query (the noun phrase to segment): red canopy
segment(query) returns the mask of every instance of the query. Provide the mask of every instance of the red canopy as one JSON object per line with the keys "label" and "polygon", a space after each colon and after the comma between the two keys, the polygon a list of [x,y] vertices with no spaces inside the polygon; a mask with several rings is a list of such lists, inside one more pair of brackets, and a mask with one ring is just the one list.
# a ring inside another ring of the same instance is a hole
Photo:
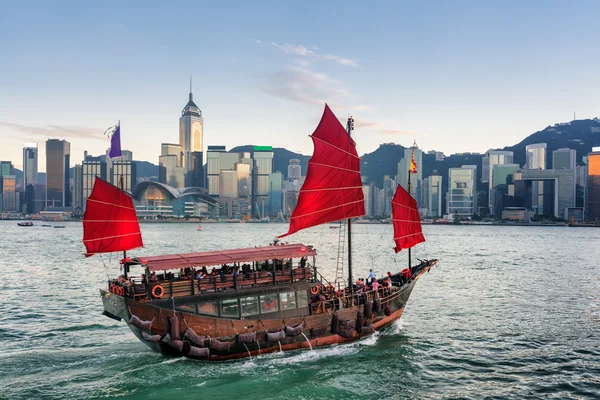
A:
{"label": "red canopy", "polygon": [[286,236],[306,228],[329,222],[361,216],[365,214],[364,199],[360,174],[360,159],[357,152],[355,143],[326,104],[321,121],[311,137],[314,145],[314,153],[308,164],[307,176],[299,194],[298,202],[290,219],[289,231],[280,237]]}
{"label": "red canopy", "polygon": [[151,271],[162,270],[169,270],[190,267],[215,266],[226,264],[281,259],[298,258],[308,256],[316,255],[316,250],[301,244],[288,244],[281,245],[239,249],[193,253],[165,255],[139,258],[132,261],[148,267]]}
{"label": "red canopy", "polygon": [[83,242],[87,249],[86,257],[99,253],[123,251],[143,246],[141,234],[138,221],[131,197],[125,192],[101,179],[96,177],[91,195],[87,198],[86,209],[83,220]]}
{"label": "red canopy", "polygon": [[398,185],[396,192],[392,200],[392,218],[394,229],[394,240],[396,244],[395,251],[398,252],[404,249],[410,248],[420,243],[425,241],[421,228],[421,224],[416,201],[402,186]]}

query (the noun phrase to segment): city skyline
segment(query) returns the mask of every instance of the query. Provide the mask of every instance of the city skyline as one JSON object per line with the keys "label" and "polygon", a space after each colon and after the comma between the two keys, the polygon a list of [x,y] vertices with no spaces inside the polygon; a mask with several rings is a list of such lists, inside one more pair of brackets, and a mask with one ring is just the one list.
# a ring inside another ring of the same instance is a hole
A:
{"label": "city skyline", "polygon": [[[1,44],[7,62],[0,65],[0,134],[2,141],[0,159],[12,160],[16,168],[22,169],[20,156],[24,142],[40,143],[40,166],[45,165],[43,144],[48,138],[65,139],[72,143],[73,164],[80,162],[84,150],[101,155],[109,145],[102,132],[121,119],[123,147],[135,150],[138,159],[156,162],[161,143],[178,136],[178,116],[187,96],[189,74],[194,76],[194,96],[205,120],[205,144],[232,147],[243,144],[271,145],[310,155],[313,146],[307,136],[313,131],[326,101],[340,119],[354,115],[360,155],[374,151],[381,143],[394,142],[409,146],[415,138],[421,147],[451,153],[466,151],[482,153],[488,149],[505,147],[548,125],[570,120],[576,110],[578,119],[598,116],[599,102],[594,95],[600,87],[594,68],[600,56],[593,52],[595,3],[581,3],[581,7],[568,7],[557,1],[542,6],[517,4],[439,3],[435,6],[388,3],[374,7],[362,4],[321,4],[318,13],[296,5],[242,5],[231,13],[221,6],[203,10],[206,23],[188,26],[177,23],[180,10],[164,5],[147,8],[115,3],[89,6],[38,4],[33,8],[9,3],[0,17]],[[531,30],[531,21],[544,20],[544,25]],[[181,38],[201,38],[196,46]],[[357,29],[350,29],[347,21],[356,21]],[[288,34],[280,35],[283,20]]]}

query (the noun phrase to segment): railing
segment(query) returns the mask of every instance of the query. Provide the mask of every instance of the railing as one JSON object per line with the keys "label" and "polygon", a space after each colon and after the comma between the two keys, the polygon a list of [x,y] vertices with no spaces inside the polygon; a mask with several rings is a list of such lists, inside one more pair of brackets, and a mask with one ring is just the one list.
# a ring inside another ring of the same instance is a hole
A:
{"label": "railing", "polygon": [[[388,288],[380,288],[377,292],[373,290],[359,294],[354,293],[351,295],[336,296],[336,295],[326,300],[314,302],[310,302],[310,308],[311,314],[319,314],[325,312],[330,309],[337,309],[348,308],[356,306],[360,306],[362,300],[364,299],[364,302],[371,300],[375,301],[375,298],[379,297],[382,303],[387,302],[397,295],[401,288],[395,286]],[[340,308],[340,301],[342,306]]]}
{"label": "railing", "polygon": [[[313,272],[309,267],[304,268],[298,267],[286,270],[278,271],[253,271],[245,273],[241,272],[239,275],[227,274],[223,276],[218,275],[210,276],[206,276],[200,280],[195,278],[187,279],[176,279],[155,281],[148,284],[138,283],[131,285],[119,285],[124,291],[125,296],[138,299],[151,298],[151,291],[158,285],[162,286],[163,292],[160,298],[182,297],[209,292],[215,292],[230,289],[235,290],[248,287],[261,286],[269,286],[284,283],[291,283],[299,281],[312,281],[313,277]],[[108,282],[110,288],[112,281]]]}

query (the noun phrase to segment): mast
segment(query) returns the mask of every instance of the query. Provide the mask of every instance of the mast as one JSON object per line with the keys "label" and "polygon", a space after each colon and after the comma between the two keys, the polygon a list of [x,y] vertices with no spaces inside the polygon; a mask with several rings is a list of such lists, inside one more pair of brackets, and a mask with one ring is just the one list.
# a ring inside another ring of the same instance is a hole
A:
{"label": "mast", "polygon": [[[353,289],[353,285],[352,266],[352,243],[351,239],[352,235],[351,226],[351,218],[347,218],[348,250],[348,287],[352,293]],[[354,127],[354,120],[352,116],[350,116],[347,121],[347,125],[346,130],[348,134],[351,138]]]}
{"label": "mast", "polygon": [[[408,180],[407,185],[407,190],[410,195],[411,192],[411,181],[410,162],[409,164]],[[408,267],[410,271],[412,265],[411,254],[411,248],[408,248]],[[413,146],[413,154],[414,152],[414,144]]]}

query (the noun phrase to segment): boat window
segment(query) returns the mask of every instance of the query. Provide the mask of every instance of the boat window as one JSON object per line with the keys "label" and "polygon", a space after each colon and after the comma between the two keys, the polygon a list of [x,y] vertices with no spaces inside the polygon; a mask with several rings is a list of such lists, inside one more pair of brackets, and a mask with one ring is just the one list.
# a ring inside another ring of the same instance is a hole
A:
{"label": "boat window", "polygon": [[239,317],[238,300],[236,299],[232,299],[228,300],[222,300],[221,303],[221,316],[226,317]]}
{"label": "boat window", "polygon": [[280,293],[280,302],[282,312],[284,310],[295,309],[296,305],[295,292],[291,291],[293,292],[288,292]]}
{"label": "boat window", "polygon": [[210,302],[205,302],[198,304],[197,303],[197,307],[198,313],[202,314],[213,315],[217,315],[217,305],[215,301],[208,301]]}
{"label": "boat window", "polygon": [[241,305],[241,316],[255,315],[259,314],[258,299],[257,297],[245,297],[240,299]]}
{"label": "boat window", "polygon": [[301,290],[297,292],[297,304],[298,308],[303,308],[308,306],[308,295],[306,290]]}
{"label": "boat window", "polygon": [[279,311],[277,299],[277,294],[269,294],[267,295],[260,296],[261,309],[261,313],[263,314],[268,313]]}

